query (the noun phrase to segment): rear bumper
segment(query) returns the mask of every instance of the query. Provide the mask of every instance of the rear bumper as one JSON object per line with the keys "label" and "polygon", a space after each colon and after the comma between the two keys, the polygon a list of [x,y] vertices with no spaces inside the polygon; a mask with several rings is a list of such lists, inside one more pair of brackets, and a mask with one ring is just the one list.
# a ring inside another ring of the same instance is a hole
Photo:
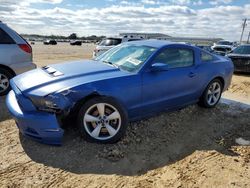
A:
{"label": "rear bumper", "polygon": [[60,126],[55,115],[49,113],[37,111],[27,112],[22,111],[22,110],[19,105],[14,92],[10,91],[6,99],[6,104],[8,108],[9,111],[15,120],[18,127],[20,131],[23,135],[33,139],[34,140],[47,144],[57,145],[61,145],[63,136],[64,130],[60,128]]}
{"label": "rear bumper", "polygon": [[36,64],[35,64],[32,62],[25,62],[23,63],[19,63],[11,64],[10,67],[17,75],[28,71],[33,69],[37,68]]}

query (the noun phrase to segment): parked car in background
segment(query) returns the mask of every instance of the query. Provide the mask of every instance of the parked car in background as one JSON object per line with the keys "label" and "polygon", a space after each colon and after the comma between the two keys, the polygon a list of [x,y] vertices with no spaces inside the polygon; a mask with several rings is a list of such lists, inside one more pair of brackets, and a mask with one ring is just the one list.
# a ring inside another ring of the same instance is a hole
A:
{"label": "parked car in background", "polygon": [[6,95],[10,90],[10,79],[14,77],[16,75],[32,69],[36,68],[36,66],[32,61],[32,49],[28,42],[24,39],[18,34],[4,23],[0,22],[0,96]]}
{"label": "parked car in background", "polygon": [[147,40],[124,43],[113,48],[93,60],[76,61],[71,63],[55,64],[33,70],[18,76],[11,80],[12,91],[8,95],[6,101],[8,109],[16,121],[20,130],[23,134],[40,142],[52,144],[61,144],[64,131],[62,126],[68,118],[73,117],[71,121],[77,120],[80,135],[89,141],[103,143],[113,143],[117,141],[124,135],[129,121],[138,120],[160,112],[178,109],[197,102],[202,106],[209,108],[215,107],[219,101],[222,93],[229,87],[233,72],[233,64],[230,59],[215,55],[194,46],[157,40]]}
{"label": "parked car in background", "polygon": [[55,40],[47,40],[42,43],[45,45],[57,45],[57,41]]}
{"label": "parked car in background", "polygon": [[93,58],[94,58],[102,54],[115,46],[120,44],[124,42],[127,42],[140,40],[144,39],[141,37],[126,36],[122,37],[111,37],[103,39],[100,43],[99,42],[94,50],[93,54]]}
{"label": "parked car in background", "polygon": [[200,44],[196,45],[198,47],[211,53],[213,53],[213,51],[211,47],[212,46],[206,45],[198,45]]}
{"label": "parked car in background", "polygon": [[232,42],[225,40],[221,40],[219,41],[213,44],[215,45],[212,46],[220,45],[233,46],[234,44],[234,42]]}
{"label": "parked car in background", "polygon": [[244,44],[246,45],[241,45],[236,48],[230,53],[227,56],[232,59],[235,68],[235,72],[243,72],[250,73],[250,44]]}
{"label": "parked car in background", "polygon": [[75,41],[70,41],[70,45],[74,45],[81,46],[82,45],[82,41],[78,40],[73,40]]}
{"label": "parked car in background", "polygon": [[235,43],[233,42],[228,41],[224,40],[220,40],[222,41],[218,41],[217,43],[213,43],[215,44],[211,47],[213,51],[213,52],[218,54],[224,56],[228,53],[232,51],[235,47]]}
{"label": "parked car in background", "polygon": [[215,52],[216,54],[224,56],[232,51],[233,48],[232,47],[224,46],[216,46],[212,48],[214,54]]}

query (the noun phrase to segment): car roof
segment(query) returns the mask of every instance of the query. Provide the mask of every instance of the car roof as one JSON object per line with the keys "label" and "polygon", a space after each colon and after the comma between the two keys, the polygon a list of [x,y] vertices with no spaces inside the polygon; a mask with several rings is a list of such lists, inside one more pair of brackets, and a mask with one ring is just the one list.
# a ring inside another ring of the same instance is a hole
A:
{"label": "car roof", "polygon": [[155,48],[159,48],[163,47],[167,45],[174,44],[179,44],[179,43],[167,41],[165,40],[161,40],[151,39],[149,40],[144,40],[132,41],[128,43],[130,44],[141,45],[150,46]]}
{"label": "car roof", "polygon": [[230,42],[232,41],[226,40],[220,40],[217,42]]}

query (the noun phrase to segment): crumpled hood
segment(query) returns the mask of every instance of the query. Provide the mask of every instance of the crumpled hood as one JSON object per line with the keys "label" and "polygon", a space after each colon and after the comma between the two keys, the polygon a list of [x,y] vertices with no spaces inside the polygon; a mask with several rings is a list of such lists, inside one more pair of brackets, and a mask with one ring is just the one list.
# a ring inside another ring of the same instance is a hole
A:
{"label": "crumpled hood", "polygon": [[84,61],[79,61],[57,64],[51,65],[41,68],[26,72],[13,78],[11,82],[16,85],[17,88],[25,95],[29,95],[44,96],[51,93],[61,90],[71,88],[75,86],[100,80],[107,78],[110,78],[122,76],[128,74],[128,73],[122,71],[110,65],[98,62],[91,60],[82,60]]}

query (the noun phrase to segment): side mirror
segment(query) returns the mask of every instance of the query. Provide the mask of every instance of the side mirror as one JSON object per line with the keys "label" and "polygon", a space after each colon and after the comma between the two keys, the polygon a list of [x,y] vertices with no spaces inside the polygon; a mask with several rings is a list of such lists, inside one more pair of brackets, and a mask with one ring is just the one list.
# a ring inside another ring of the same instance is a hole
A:
{"label": "side mirror", "polygon": [[165,71],[169,70],[169,68],[168,64],[162,63],[153,63],[151,66],[151,71]]}

